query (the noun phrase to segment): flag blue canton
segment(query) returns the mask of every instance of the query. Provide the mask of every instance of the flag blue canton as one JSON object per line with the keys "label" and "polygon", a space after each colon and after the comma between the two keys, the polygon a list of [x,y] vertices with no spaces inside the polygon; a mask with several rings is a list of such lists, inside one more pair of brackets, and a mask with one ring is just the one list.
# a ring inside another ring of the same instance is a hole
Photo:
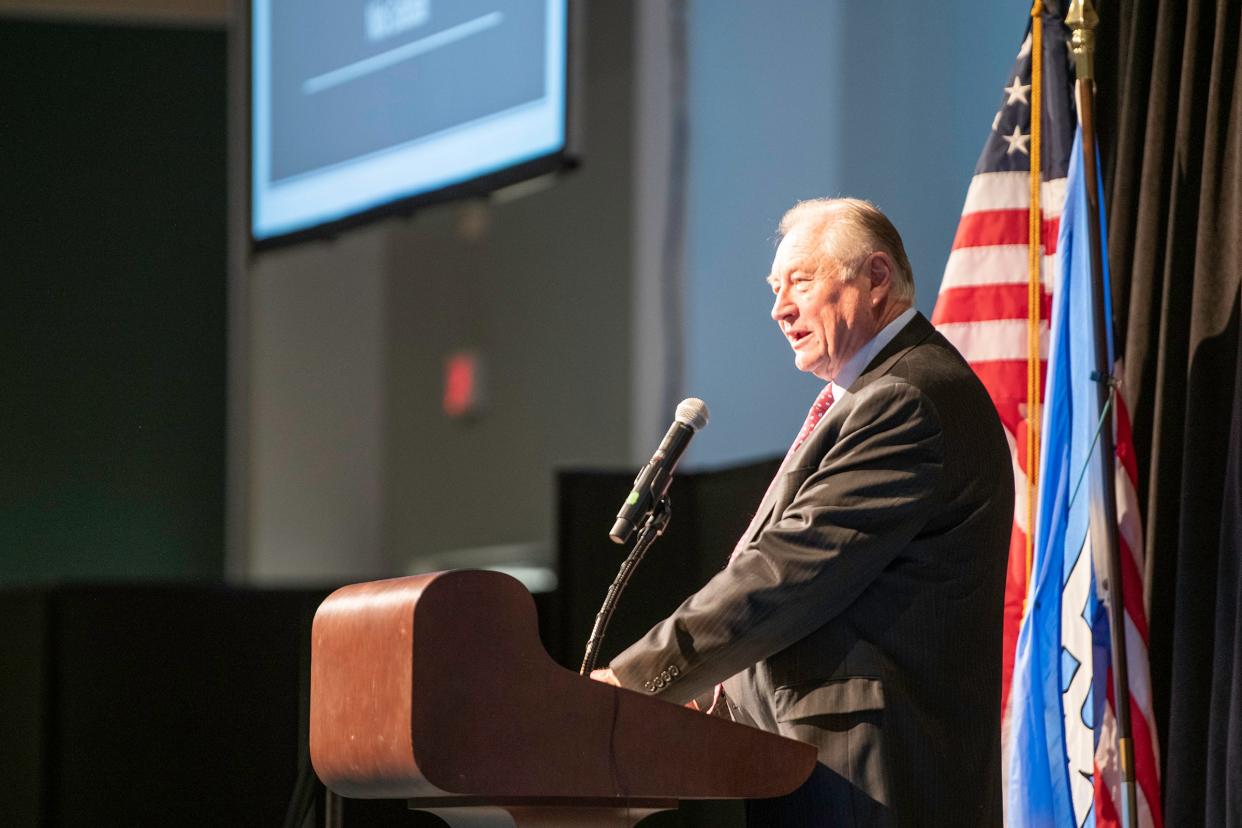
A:
{"label": "flag blue canton", "polygon": [[[1067,49],[1068,33],[1063,21],[1065,15],[1059,3],[1045,2],[1043,21],[1043,110],[1041,140],[1041,178],[1046,181],[1066,177],[1076,124],[1071,58]],[[991,132],[976,165],[975,173],[1030,171],[1031,97],[1031,41],[1029,33],[1010,73]]]}

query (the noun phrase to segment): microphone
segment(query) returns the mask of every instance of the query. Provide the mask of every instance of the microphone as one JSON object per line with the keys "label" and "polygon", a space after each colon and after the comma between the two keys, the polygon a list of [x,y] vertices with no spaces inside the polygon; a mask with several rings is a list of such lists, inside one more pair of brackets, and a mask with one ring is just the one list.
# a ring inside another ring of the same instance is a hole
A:
{"label": "microphone", "polygon": [[629,538],[637,525],[650,514],[667,493],[676,467],[695,432],[707,425],[709,416],[706,404],[698,398],[687,398],[678,405],[673,423],[651,459],[635,479],[632,490],[624,502],[609,535],[615,543],[624,544]]}

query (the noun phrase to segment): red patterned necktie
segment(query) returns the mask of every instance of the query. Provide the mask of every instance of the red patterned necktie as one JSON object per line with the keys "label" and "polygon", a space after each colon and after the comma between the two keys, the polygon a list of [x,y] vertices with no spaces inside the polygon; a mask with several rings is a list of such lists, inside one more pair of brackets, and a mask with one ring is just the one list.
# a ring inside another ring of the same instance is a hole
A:
{"label": "red patterned necktie", "polygon": [[[787,454],[786,459],[796,451],[805,441],[834,402],[834,396],[832,390],[832,383],[827,383],[818,395],[807,415],[802,427]],[[710,706],[706,712],[710,714],[715,714],[723,693],[723,683],[718,683],[715,688]],[[749,527],[742,539],[734,549],[730,557],[730,562],[739,553],[742,547],[742,543],[750,534]],[[781,477],[779,471],[772,485]]]}
{"label": "red patterned necktie", "polygon": [[791,454],[799,448],[808,437],[833,403],[834,399],[831,383],[827,383],[820,392],[810,410],[802,427],[789,451]]}

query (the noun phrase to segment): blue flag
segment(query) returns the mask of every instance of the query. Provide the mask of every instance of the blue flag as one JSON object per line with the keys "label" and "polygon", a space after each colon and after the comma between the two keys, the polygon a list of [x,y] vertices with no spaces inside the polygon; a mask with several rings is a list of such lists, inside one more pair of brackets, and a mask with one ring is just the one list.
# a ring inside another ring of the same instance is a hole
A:
{"label": "blue flag", "polygon": [[1093,785],[1096,724],[1100,720],[1104,698],[1103,682],[1107,664],[1107,624],[1101,603],[1097,600],[1089,531],[1090,500],[1100,492],[1100,469],[1089,472],[1100,422],[1095,378],[1096,356],[1087,206],[1078,133],[1072,151],[1058,241],[1060,284],[1055,284],[1043,427],[1038,512],[1028,610],[1019,635],[1013,682],[1006,821],[1015,828],[1094,826]]}

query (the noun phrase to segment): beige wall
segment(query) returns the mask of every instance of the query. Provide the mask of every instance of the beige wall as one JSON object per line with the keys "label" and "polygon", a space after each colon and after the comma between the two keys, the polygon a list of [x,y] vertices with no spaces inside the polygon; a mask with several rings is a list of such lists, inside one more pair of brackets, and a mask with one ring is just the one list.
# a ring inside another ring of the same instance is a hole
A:
{"label": "beige wall", "polygon": [[249,508],[251,516],[250,556],[246,573],[249,579],[280,582],[386,574],[381,531],[383,519],[384,407],[386,256],[391,228],[371,226],[329,242],[314,242],[256,256],[249,271],[250,343],[250,463]]}

